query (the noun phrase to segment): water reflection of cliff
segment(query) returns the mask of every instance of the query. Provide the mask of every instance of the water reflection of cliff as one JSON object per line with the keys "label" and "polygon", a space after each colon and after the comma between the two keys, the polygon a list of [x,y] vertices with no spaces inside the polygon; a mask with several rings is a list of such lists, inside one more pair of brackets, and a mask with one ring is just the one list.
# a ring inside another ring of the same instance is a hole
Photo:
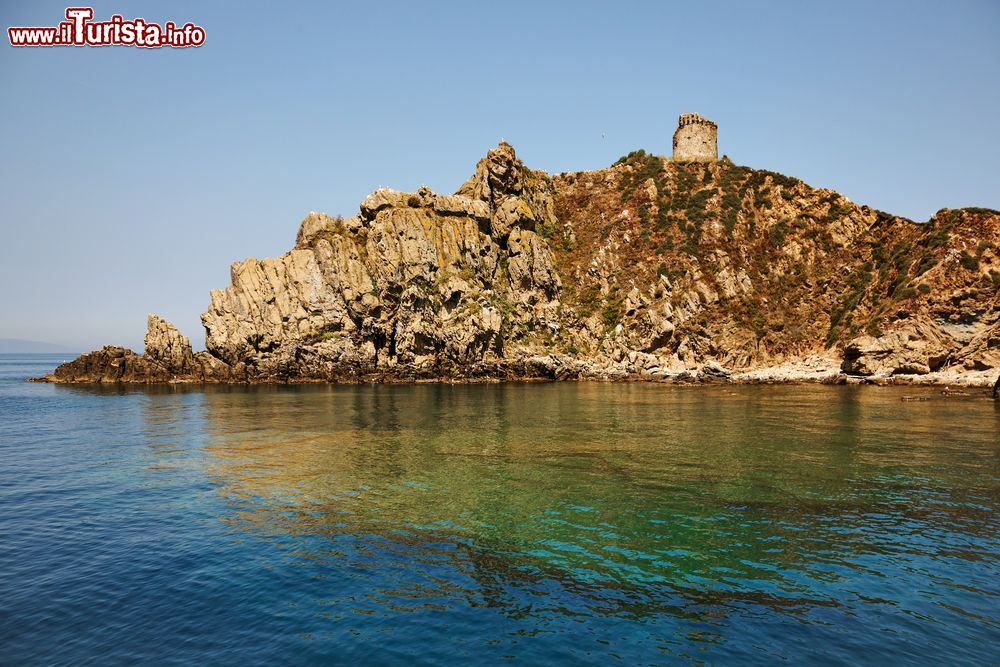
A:
{"label": "water reflection of cliff", "polygon": [[994,442],[996,413],[940,404],[901,403],[893,391],[840,388],[675,388],[641,385],[541,385],[216,388],[199,395],[204,410],[206,466],[232,509],[224,520],[262,536],[286,536],[303,559],[337,568],[392,564],[400,570],[396,584],[384,588],[383,605],[405,605],[405,599],[438,599],[443,606],[456,596],[472,604],[494,606],[511,615],[532,613],[547,598],[558,612],[560,595],[582,596],[594,612],[642,616],[651,613],[705,619],[734,608],[761,605],[790,614],[848,602],[849,581],[869,576],[872,561],[910,548],[906,538],[931,530],[941,535],[929,556],[975,560],[977,540],[996,540],[998,454]]}

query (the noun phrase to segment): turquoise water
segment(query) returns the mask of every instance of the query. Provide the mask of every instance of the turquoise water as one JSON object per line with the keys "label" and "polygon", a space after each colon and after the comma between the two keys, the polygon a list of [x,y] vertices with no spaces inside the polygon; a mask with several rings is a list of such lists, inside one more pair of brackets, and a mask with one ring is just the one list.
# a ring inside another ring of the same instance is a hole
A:
{"label": "turquoise water", "polygon": [[62,360],[57,356],[3,355],[0,369],[0,664],[440,664],[444,663],[595,664],[999,664],[1000,632],[1000,410],[990,400],[900,401],[922,390],[861,387],[673,387],[657,385],[565,384],[90,389],[24,383]]}

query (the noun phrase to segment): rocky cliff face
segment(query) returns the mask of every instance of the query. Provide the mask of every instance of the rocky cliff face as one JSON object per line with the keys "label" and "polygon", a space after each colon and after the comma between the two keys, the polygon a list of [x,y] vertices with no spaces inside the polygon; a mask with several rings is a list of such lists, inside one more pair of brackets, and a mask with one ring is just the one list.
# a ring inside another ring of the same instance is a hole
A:
{"label": "rocky cliff face", "polygon": [[346,219],[311,213],[301,225],[294,250],[275,259],[251,260],[233,265],[231,286],[212,293],[210,307],[203,316],[209,353],[229,365],[234,375],[243,378],[342,380],[369,378],[398,379],[521,374],[528,356],[547,351],[531,342],[536,335],[558,325],[561,288],[551,251],[534,229],[554,217],[551,184],[547,176],[523,168],[509,145],[502,144],[479,163],[475,175],[454,195],[442,197],[424,188],[413,194],[380,189],[362,201],[359,215]]}
{"label": "rocky cliff face", "polygon": [[982,209],[944,210],[922,225],[852,203],[839,195],[781,175],[720,162],[676,163],[637,151],[605,170],[553,176],[526,168],[504,142],[479,162],[473,175],[454,195],[378,190],[363,200],[358,214],[347,219],[311,212],[301,224],[294,249],[277,258],[234,263],[229,287],[214,292],[203,316],[208,350],[193,354],[188,339],[161,318],[150,316],[144,356],[119,348],[104,348],[60,367],[50,379],[65,382],[162,382],[407,381],[419,379],[610,378],[752,378],[759,369],[810,360],[808,365],[856,376],[929,376],[948,368],[981,373],[1000,368],[1000,213]]}
{"label": "rocky cliff face", "polygon": [[643,372],[666,357],[670,371],[695,368],[712,359],[733,370],[752,370],[814,356],[836,357],[847,375],[922,375],[948,368],[972,371],[998,368],[998,295],[1000,291],[1000,213],[983,209],[942,210],[926,223],[917,223],[853,203],[835,192],[812,188],[797,179],[731,164],[727,159],[714,163],[674,163],[636,152],[609,170],[564,175],[555,179],[557,214],[564,252],[558,253],[557,267],[566,284],[572,284],[563,304],[576,312],[586,333],[579,342],[589,356],[604,352],[618,359],[638,353],[628,372]]}

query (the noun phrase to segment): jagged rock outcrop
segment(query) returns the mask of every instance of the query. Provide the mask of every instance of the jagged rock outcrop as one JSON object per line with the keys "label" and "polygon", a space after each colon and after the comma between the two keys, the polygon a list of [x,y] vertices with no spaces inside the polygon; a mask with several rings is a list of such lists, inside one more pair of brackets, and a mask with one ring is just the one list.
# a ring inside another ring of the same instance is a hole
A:
{"label": "jagged rock outcrop", "polygon": [[193,374],[196,363],[189,339],[178,331],[172,324],[154,314],[149,314],[147,322],[147,332],[144,339],[144,354],[150,361],[157,362],[173,375]]}
{"label": "jagged rock outcrop", "polygon": [[48,381],[66,383],[159,383],[182,382],[220,382],[241,381],[247,379],[234,376],[229,366],[207,352],[193,353],[189,340],[170,323],[154,314],[149,314],[148,319],[144,353],[140,355],[129,349],[118,346],[106,346],[99,350],[82,355],[76,359],[58,366],[52,374],[38,379]]}
{"label": "jagged rock outcrop", "polygon": [[379,189],[361,201],[357,215],[345,218],[310,212],[299,227],[294,248],[279,257],[238,262],[232,265],[230,286],[213,292],[203,317],[207,351],[194,353],[187,338],[162,319],[150,315],[145,355],[108,347],[61,366],[50,379],[61,382],[254,382],[464,380],[528,378],[676,379],[694,381],[778,381],[806,368],[804,378],[830,380],[838,364],[847,378],[931,377],[945,370],[983,373],[1000,367],[1000,213],[983,209],[944,210],[920,224],[853,203],[834,192],[812,188],[796,179],[723,161],[682,163],[636,151],[606,170],[552,176],[525,168],[510,145],[502,142],[477,163],[475,173],[452,195]]}
{"label": "jagged rock outcrop", "polygon": [[[312,212],[302,221],[294,250],[274,259],[251,259],[232,265],[230,287],[212,292],[210,306],[203,315],[208,353],[227,368],[230,376],[254,381],[396,379],[445,376],[515,376],[528,366],[546,365],[534,358],[545,350],[532,339],[557,324],[561,286],[550,249],[534,230],[536,222],[553,217],[549,179],[523,167],[508,144],[501,144],[477,167],[478,188],[465,186],[455,195],[439,195],[424,187],[412,194],[380,189],[362,200],[359,214],[346,220]],[[185,362],[176,340],[169,348],[174,369]]]}
{"label": "jagged rock outcrop", "polygon": [[70,362],[65,363],[56,368],[53,374],[42,379],[63,383],[153,383],[170,382],[171,374],[158,363],[127,348],[108,345],[96,351],[85,354]]}

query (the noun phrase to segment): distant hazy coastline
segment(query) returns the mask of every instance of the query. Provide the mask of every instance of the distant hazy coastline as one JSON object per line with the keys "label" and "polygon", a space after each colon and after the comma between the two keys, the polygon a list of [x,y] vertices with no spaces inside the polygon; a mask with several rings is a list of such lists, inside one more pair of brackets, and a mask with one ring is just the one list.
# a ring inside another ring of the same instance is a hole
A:
{"label": "distant hazy coastline", "polygon": [[14,338],[0,338],[0,354],[50,353],[80,354],[81,349],[40,341]]}

